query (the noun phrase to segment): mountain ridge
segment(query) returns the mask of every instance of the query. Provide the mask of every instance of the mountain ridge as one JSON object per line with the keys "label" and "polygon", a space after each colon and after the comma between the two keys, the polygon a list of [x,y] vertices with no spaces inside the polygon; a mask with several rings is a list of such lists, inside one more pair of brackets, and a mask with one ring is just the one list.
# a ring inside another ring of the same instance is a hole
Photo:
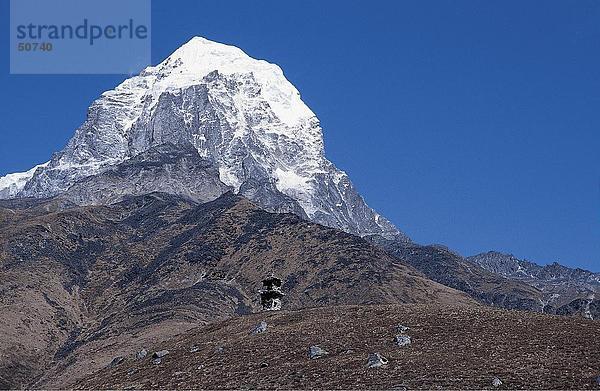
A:
{"label": "mountain ridge", "polygon": [[564,310],[557,312],[568,311],[579,313],[588,319],[600,319],[600,274],[579,268],[570,268],[556,262],[546,265],[542,265],[529,261],[520,259],[512,255],[493,251],[483,253],[465,258],[466,261],[513,281],[524,282],[544,292],[546,305],[551,305],[562,301]]}

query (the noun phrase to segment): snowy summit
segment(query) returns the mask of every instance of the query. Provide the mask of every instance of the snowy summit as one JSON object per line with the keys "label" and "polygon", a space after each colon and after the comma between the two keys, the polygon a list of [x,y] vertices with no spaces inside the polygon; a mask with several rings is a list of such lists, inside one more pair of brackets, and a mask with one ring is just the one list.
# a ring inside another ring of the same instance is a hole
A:
{"label": "snowy summit", "polygon": [[160,144],[192,145],[201,157],[214,163],[218,168],[219,178],[223,183],[267,209],[287,211],[273,205],[295,204],[287,210],[299,212],[313,221],[360,235],[381,234],[389,237],[402,235],[394,226],[367,206],[344,172],[339,170],[325,158],[321,126],[315,115],[301,99],[299,92],[285,77],[280,67],[263,60],[254,59],[238,48],[195,36],[158,65],[146,68],[138,75],[126,80],[114,89],[104,93],[89,108],[87,118],[62,151],[54,155],[50,162],[26,173],[9,175],[0,179],[0,197],[48,197],[60,194],[82,179],[101,173]]}

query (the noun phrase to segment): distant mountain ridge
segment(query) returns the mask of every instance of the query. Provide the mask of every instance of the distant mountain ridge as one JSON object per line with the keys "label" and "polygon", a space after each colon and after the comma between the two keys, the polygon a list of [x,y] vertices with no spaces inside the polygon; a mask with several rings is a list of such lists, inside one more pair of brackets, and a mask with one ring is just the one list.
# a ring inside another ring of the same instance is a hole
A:
{"label": "distant mountain ridge", "polygon": [[569,311],[581,313],[582,316],[593,319],[600,319],[600,273],[596,273],[579,268],[571,268],[561,265],[556,262],[544,266],[525,260],[521,260],[510,254],[491,251],[466,258],[466,261],[511,280],[524,282],[541,290],[546,295],[546,305],[554,305],[558,302],[568,301]]}
{"label": "distant mountain ridge", "polygon": [[557,284],[566,282],[570,282],[592,286],[600,286],[600,273],[596,273],[579,268],[572,268],[562,265],[557,262],[545,265],[541,265],[527,260],[518,259],[514,255],[502,253],[494,251],[490,251],[465,258],[470,262],[476,264],[487,270],[511,279],[536,280],[547,282],[553,282]]}

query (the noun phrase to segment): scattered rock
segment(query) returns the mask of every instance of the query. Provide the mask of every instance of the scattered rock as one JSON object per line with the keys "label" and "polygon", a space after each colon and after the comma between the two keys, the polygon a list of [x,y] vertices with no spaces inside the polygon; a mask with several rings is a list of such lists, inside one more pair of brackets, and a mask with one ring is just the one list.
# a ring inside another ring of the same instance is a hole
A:
{"label": "scattered rock", "polygon": [[261,321],[253,330],[251,333],[252,334],[258,334],[266,332],[268,326],[266,322],[265,321]]}
{"label": "scattered rock", "polygon": [[113,359],[109,364],[108,366],[109,368],[114,367],[120,364],[125,361],[125,358],[121,356],[120,356],[113,358]]}
{"label": "scattered rock", "polygon": [[152,356],[153,360],[153,364],[157,365],[161,363],[162,362],[162,358],[169,354],[169,351],[167,350],[163,350],[155,352],[154,352]]}
{"label": "scattered rock", "polygon": [[136,359],[141,360],[139,359],[143,359],[148,355],[148,351],[146,349],[142,349],[136,353]]}
{"label": "scattered rock", "polygon": [[195,353],[199,351],[200,349],[200,347],[196,345],[194,345],[190,348],[190,352],[193,353]]}
{"label": "scattered rock", "polygon": [[370,368],[376,368],[381,367],[387,364],[388,364],[388,360],[384,357],[382,356],[378,353],[371,353],[370,355],[369,353],[367,365]]}
{"label": "scattered rock", "polygon": [[316,359],[329,354],[328,352],[317,345],[314,345],[309,348],[309,352],[308,354],[310,359]]}
{"label": "scattered rock", "polygon": [[402,334],[406,333],[406,332],[411,329],[409,327],[404,325],[398,324],[396,329],[398,333]]}
{"label": "scattered rock", "polygon": [[201,370],[204,369],[204,365],[202,364],[198,366],[197,369],[197,370]]}
{"label": "scattered rock", "polygon": [[395,335],[394,341],[397,346],[402,347],[407,346],[411,344],[411,337],[406,335],[397,335],[396,337]]}
{"label": "scattered rock", "polygon": [[494,387],[498,387],[502,385],[503,383],[498,377],[494,377],[492,381],[492,384]]}
{"label": "scattered rock", "polygon": [[162,350],[153,353],[152,358],[157,359],[157,358],[161,358],[169,354],[169,351],[167,350]]}

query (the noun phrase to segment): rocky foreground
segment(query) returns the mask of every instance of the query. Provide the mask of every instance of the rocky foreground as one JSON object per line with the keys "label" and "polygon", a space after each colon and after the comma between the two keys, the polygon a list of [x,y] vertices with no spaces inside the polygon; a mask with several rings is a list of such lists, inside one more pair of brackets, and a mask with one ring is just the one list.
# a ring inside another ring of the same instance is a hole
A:
{"label": "rocky foreground", "polygon": [[[79,389],[371,389],[597,389],[600,372],[600,324],[590,320],[469,306],[458,307],[409,304],[405,305],[351,306],[326,307],[296,311],[270,312],[242,316],[190,330],[184,334],[152,346],[142,346],[123,357],[97,357],[106,361],[106,368],[89,376],[74,386]],[[372,360],[373,367],[368,367],[368,357],[378,352],[382,361]]]}

